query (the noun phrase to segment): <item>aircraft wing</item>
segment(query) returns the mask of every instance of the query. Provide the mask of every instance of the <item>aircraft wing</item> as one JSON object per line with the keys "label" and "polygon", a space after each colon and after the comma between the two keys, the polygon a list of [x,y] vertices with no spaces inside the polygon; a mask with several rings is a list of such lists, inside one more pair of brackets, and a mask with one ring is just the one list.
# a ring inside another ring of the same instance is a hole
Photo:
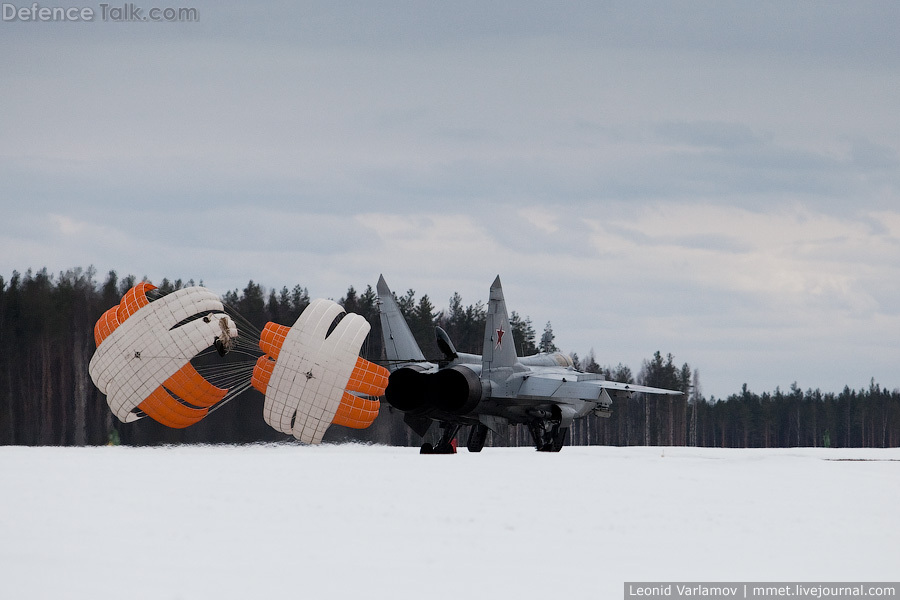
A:
{"label": "aircraft wing", "polygon": [[571,372],[565,372],[533,374],[524,377],[522,385],[518,390],[518,395],[529,397],[568,398],[574,399],[593,400],[601,396],[603,390],[608,390],[620,393],[643,393],[663,395],[682,395],[683,392],[652,387],[608,381],[590,374]]}
{"label": "aircraft wing", "polygon": [[599,380],[595,380],[590,382],[584,382],[590,384],[597,385],[604,389],[611,389],[619,391],[635,392],[662,395],[671,395],[669,396],[683,395],[683,392],[679,391],[632,384],[626,384],[618,382]]}

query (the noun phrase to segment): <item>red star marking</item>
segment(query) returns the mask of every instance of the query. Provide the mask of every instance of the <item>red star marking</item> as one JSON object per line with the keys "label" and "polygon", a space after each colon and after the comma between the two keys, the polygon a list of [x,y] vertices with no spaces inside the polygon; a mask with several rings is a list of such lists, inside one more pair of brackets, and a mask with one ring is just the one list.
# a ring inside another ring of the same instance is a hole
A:
{"label": "red star marking", "polygon": [[502,344],[502,338],[505,332],[501,326],[500,328],[496,330],[497,336],[497,343],[495,347],[496,348],[501,348]]}

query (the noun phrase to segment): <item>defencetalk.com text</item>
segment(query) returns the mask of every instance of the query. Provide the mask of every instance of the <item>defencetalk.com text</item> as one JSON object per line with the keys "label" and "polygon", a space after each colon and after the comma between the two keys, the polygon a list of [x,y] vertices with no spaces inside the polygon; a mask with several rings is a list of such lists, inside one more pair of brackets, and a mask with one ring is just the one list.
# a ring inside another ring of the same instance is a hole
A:
{"label": "defencetalk.com text", "polygon": [[183,7],[177,8],[171,7],[164,8],[156,7],[146,9],[131,2],[118,5],[99,3],[96,8],[86,6],[82,7],[55,7],[43,6],[35,2],[29,5],[19,6],[9,3],[2,3],[2,21],[7,22],[91,22],[95,21],[114,22],[184,22],[199,21],[199,12],[197,8]]}

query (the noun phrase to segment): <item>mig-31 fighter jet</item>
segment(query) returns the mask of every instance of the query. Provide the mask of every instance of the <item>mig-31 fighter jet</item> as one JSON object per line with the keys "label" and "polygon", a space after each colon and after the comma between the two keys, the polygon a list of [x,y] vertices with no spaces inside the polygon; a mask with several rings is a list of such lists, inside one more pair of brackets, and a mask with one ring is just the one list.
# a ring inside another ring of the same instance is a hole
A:
{"label": "mig-31 fighter jet", "polygon": [[377,287],[385,354],[391,372],[385,394],[386,402],[404,413],[404,422],[423,438],[434,422],[438,422],[443,432],[437,445],[424,443],[421,453],[454,453],[456,435],[462,426],[470,426],[467,447],[470,452],[481,452],[489,430],[497,431],[502,424],[527,424],[537,450],[557,452],[563,447],[568,430],[574,419],[593,413],[602,417],[609,417],[613,400],[627,398],[635,392],[666,395],[682,395],[676,391],[608,381],[598,374],[575,371],[571,358],[560,353],[518,357],[499,277],[492,283],[487,311],[482,356],[457,352],[447,333],[440,327],[435,328],[436,342],[444,357],[433,362],[426,360],[400,310],[395,297],[381,275]]}

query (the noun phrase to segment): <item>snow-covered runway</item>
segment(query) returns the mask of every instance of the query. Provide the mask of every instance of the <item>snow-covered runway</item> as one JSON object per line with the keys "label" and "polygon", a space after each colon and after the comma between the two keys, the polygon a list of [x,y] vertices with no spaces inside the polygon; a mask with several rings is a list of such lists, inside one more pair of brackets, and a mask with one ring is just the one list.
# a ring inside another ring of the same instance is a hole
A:
{"label": "snow-covered runway", "polygon": [[895,579],[900,559],[900,450],[806,449],[746,450],[675,448],[566,447],[560,454],[542,454],[529,449],[487,448],[480,454],[419,456],[416,449],[355,445],[192,446],[159,448],[0,448],[0,598],[94,599],[112,597],[136,599],[363,598],[621,598],[623,581],[884,581]]}

